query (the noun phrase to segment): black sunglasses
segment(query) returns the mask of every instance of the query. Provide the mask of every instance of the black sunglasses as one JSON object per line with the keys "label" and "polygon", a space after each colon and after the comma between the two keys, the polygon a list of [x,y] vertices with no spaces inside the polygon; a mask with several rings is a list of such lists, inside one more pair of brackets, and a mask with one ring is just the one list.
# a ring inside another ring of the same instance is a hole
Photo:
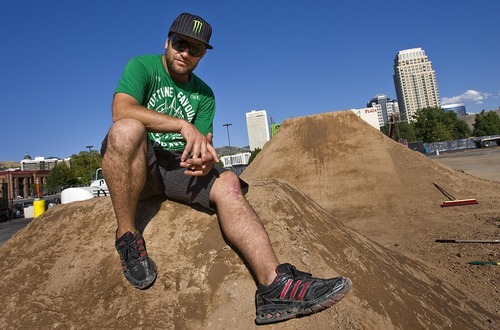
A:
{"label": "black sunglasses", "polygon": [[171,37],[171,44],[173,48],[177,51],[181,52],[185,50],[187,48],[190,55],[194,57],[200,57],[203,53],[205,51],[205,47],[203,45],[199,45],[191,43],[183,39],[178,36],[175,35]]}

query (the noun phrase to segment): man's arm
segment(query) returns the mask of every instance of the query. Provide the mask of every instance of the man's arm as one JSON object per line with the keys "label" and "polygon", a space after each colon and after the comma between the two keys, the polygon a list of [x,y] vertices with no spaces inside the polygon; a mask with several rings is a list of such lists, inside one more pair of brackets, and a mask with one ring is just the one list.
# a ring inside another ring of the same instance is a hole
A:
{"label": "man's arm", "polygon": [[[215,150],[211,144],[212,141],[207,139],[194,125],[183,119],[174,117],[151,110],[139,104],[135,98],[125,93],[116,93],[113,98],[112,109],[112,118],[113,122],[121,119],[130,118],[135,119],[143,123],[147,131],[161,133],[180,133],[186,141],[186,147],[181,157],[181,161],[185,162],[190,154],[192,160],[199,160],[190,165],[197,165],[202,166],[213,161],[219,161]],[[188,163],[185,167],[189,167]]]}
{"label": "man's arm", "polygon": [[132,118],[142,122],[147,131],[159,133],[180,133],[183,126],[189,123],[184,120],[159,113],[139,104],[135,98],[125,93],[116,93],[113,98],[112,109],[112,120],[115,122],[121,119]]}

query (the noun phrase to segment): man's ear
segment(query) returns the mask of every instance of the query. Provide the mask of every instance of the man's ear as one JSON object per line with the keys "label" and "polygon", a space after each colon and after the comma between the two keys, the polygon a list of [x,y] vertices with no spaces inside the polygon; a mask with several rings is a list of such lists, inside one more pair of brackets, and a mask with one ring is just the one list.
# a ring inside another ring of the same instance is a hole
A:
{"label": "man's ear", "polygon": [[169,40],[167,37],[167,40],[165,42],[165,49],[169,48],[168,47],[168,44]]}

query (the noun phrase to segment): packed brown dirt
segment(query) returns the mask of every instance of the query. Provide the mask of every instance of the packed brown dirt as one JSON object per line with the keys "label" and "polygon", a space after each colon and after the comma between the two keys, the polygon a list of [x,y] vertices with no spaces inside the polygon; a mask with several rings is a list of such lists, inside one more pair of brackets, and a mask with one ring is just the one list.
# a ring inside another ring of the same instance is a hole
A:
{"label": "packed brown dirt", "polygon": [[[498,244],[481,244],[435,243],[435,239],[491,239],[500,237],[500,183],[481,179],[447,167],[388,139],[350,112],[338,112],[287,120],[242,176],[252,185],[247,197],[261,218],[281,261],[293,263],[301,270],[325,277],[344,275],[350,277],[354,284],[353,291],[337,305],[319,314],[260,328],[279,329],[494,329],[499,327],[500,302],[498,266],[474,266],[466,263],[471,260],[498,260]],[[142,291],[132,288],[123,277],[114,247],[115,218],[109,197],[54,206],[0,247],[1,301],[0,328],[31,329],[130,329],[253,329],[255,283],[244,263],[224,240],[218,226],[217,217],[175,202],[156,199],[144,201],[137,212],[137,225],[144,233],[150,254],[159,267],[158,279],[150,289]],[[445,208],[439,206],[446,199],[433,182],[460,198],[476,198],[480,204]]]}

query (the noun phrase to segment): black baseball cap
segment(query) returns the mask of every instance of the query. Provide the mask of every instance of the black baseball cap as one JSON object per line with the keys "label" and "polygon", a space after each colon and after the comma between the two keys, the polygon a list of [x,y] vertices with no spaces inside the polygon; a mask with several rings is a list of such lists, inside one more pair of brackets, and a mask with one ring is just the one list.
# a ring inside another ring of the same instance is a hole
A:
{"label": "black baseball cap", "polygon": [[193,38],[202,42],[205,44],[207,49],[214,49],[209,43],[212,32],[212,28],[209,23],[199,16],[188,13],[181,13],[174,21],[170,27],[168,35],[170,36],[174,33],[187,36]]}

